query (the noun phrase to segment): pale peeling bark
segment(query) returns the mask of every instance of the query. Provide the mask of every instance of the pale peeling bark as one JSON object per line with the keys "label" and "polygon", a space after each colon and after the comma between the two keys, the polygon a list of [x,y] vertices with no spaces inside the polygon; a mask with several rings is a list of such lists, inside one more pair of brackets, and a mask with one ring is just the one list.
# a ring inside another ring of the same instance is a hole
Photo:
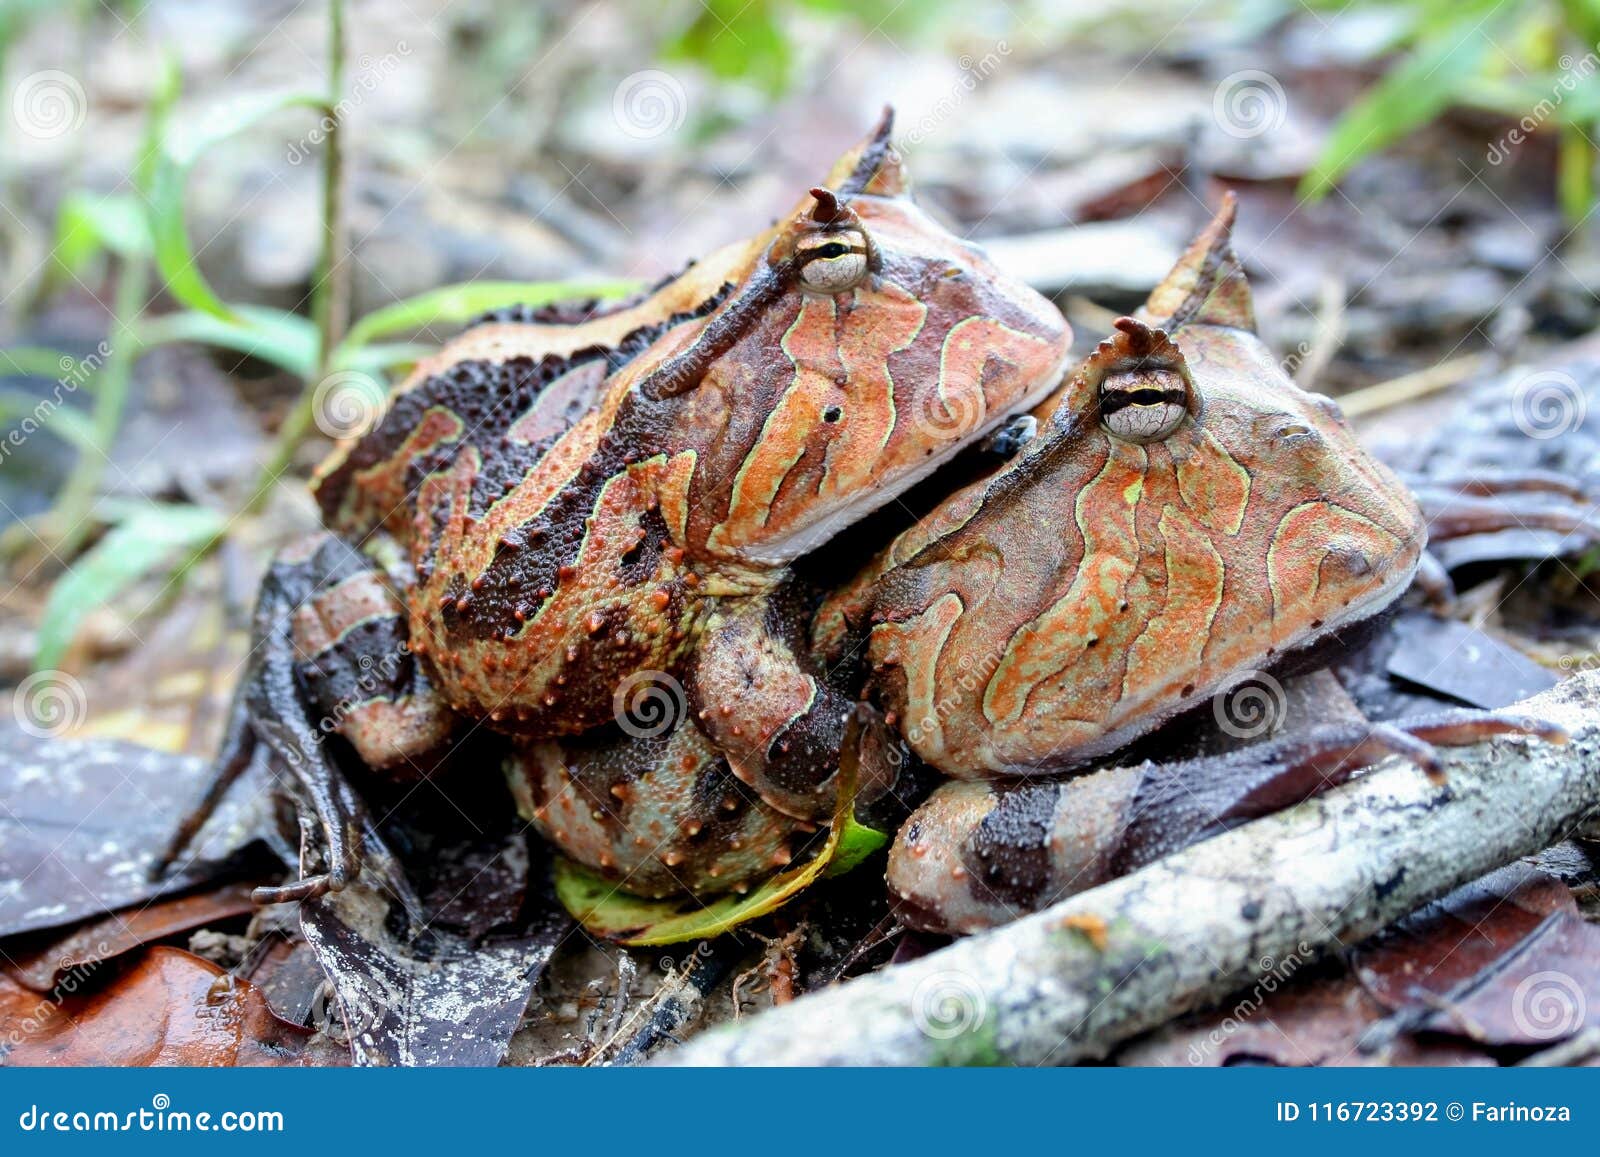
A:
{"label": "pale peeling bark", "polygon": [[1331,949],[1355,943],[1419,906],[1507,862],[1559,841],[1600,808],[1600,673],[1590,673],[1511,708],[1567,728],[1573,741],[1563,747],[1516,737],[1442,752],[1449,786],[1435,788],[1413,767],[1390,760],[1352,784],[1194,847],[993,932],[977,935],[909,964],[847,983],[695,1039],[665,1060],[684,1065],[791,1065],[1062,1064],[1101,1058],[1122,1041],[1274,975],[1282,979]]}

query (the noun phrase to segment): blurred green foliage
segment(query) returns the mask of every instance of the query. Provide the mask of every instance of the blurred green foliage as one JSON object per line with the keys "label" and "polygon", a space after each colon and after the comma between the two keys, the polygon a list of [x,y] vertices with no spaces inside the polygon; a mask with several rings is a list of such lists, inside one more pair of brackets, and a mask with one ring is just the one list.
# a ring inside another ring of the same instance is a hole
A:
{"label": "blurred green foliage", "polygon": [[[34,664],[41,669],[59,665],[83,619],[141,579],[166,573],[172,591],[189,566],[222,539],[235,513],[192,504],[101,500],[98,492],[125,409],[133,365],[151,348],[175,342],[199,342],[262,359],[302,379],[302,394],[243,509],[256,509],[290,464],[297,445],[310,430],[317,387],[334,373],[357,369],[387,386],[430,347],[378,339],[439,324],[459,324],[485,311],[516,303],[539,305],[569,297],[612,297],[632,291],[634,282],[481,282],[443,287],[375,310],[342,333],[331,319],[343,316],[346,302],[329,309],[323,299],[341,284],[329,273],[344,257],[340,224],[338,103],[342,95],[342,0],[330,0],[329,90],[243,93],[180,125],[169,115],[179,92],[179,72],[169,60],[151,102],[144,141],[126,194],[73,189],[59,202],[53,256],[60,280],[107,261],[114,266],[112,317],[104,361],[78,361],[62,351],[33,347],[0,350],[0,373],[67,380],[91,400],[88,415],[64,405],[52,410],[37,425],[76,451],[74,467],[48,515],[32,527],[11,526],[2,542],[10,554],[38,540],[68,568],[52,589],[40,629]],[[222,299],[202,273],[190,243],[184,191],[191,171],[215,145],[247,129],[308,113],[324,125],[325,219],[314,223],[325,243],[312,295],[312,316]],[[39,399],[23,390],[0,390],[0,414],[13,418],[36,413]],[[0,48],[6,32],[34,6],[12,4],[0,10]],[[181,308],[156,314],[149,308],[158,288]]]}
{"label": "blurred green foliage", "polygon": [[790,17],[807,13],[833,19],[853,18],[862,28],[893,36],[915,28],[933,6],[942,6],[945,0],[924,0],[919,4],[908,4],[901,0],[702,0],[699,13],[682,30],[669,37],[660,51],[666,60],[684,60],[700,65],[717,78],[745,82],[774,97],[787,91],[793,82],[797,51],[786,23]]}
{"label": "blurred green foliage", "polygon": [[[1554,133],[1558,138],[1558,197],[1565,216],[1574,224],[1584,219],[1594,205],[1595,137],[1600,121],[1600,0],[1388,0],[1381,4],[1363,4],[1396,16],[1393,39],[1387,48],[1401,53],[1397,61],[1341,118],[1320,159],[1301,184],[1302,194],[1321,197],[1354,165],[1453,107],[1479,108],[1512,119],[1519,134]],[[1308,8],[1344,12],[1352,7],[1348,0],[1308,0]],[[1494,147],[1513,155],[1518,141],[1508,131],[1506,143],[1492,142],[1485,161],[1499,164]]]}

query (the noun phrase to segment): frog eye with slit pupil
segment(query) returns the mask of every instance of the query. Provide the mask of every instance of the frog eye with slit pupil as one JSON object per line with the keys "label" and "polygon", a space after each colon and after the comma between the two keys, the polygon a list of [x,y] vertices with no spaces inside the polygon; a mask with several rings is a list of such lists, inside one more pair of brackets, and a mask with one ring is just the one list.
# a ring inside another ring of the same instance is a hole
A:
{"label": "frog eye with slit pupil", "polygon": [[1101,421],[1106,430],[1118,439],[1137,444],[1144,444],[1167,438],[1177,429],[1188,412],[1188,392],[1182,374],[1172,369],[1136,370],[1109,376],[1101,383],[1099,398]]}
{"label": "frog eye with slit pupil", "polygon": [[836,233],[823,234],[804,240],[798,248],[797,257],[800,263],[800,280],[804,288],[816,293],[833,294],[845,292],[861,284],[867,277],[870,265],[868,245],[864,234],[856,230],[846,230]]}

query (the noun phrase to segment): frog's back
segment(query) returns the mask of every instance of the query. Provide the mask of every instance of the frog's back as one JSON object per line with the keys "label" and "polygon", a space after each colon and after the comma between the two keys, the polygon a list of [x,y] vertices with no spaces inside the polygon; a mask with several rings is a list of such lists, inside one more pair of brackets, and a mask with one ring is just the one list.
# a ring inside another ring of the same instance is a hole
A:
{"label": "frog's back", "polygon": [[511,307],[486,316],[421,364],[395,389],[380,420],[369,431],[342,443],[319,469],[312,485],[327,526],[356,541],[381,528],[408,543],[417,513],[416,502],[424,478],[447,469],[464,449],[473,448],[480,463],[476,508],[484,506],[534,468],[557,441],[594,407],[608,379],[678,328],[703,322],[726,298],[732,287],[722,276],[722,253],[635,299],[607,306],[586,302],[580,309]]}

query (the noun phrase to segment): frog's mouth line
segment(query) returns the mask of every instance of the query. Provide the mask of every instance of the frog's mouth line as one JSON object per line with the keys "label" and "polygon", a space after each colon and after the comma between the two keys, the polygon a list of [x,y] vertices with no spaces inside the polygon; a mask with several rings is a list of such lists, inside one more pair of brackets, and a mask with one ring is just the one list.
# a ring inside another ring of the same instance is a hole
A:
{"label": "frog's mouth line", "polygon": [[746,561],[772,567],[787,566],[829,542],[843,531],[909,490],[947,465],[963,450],[991,434],[1013,416],[1031,410],[1058,388],[1077,360],[1069,350],[1029,391],[961,439],[952,441],[944,453],[931,457],[888,486],[863,494],[841,506],[813,525],[743,552]]}

